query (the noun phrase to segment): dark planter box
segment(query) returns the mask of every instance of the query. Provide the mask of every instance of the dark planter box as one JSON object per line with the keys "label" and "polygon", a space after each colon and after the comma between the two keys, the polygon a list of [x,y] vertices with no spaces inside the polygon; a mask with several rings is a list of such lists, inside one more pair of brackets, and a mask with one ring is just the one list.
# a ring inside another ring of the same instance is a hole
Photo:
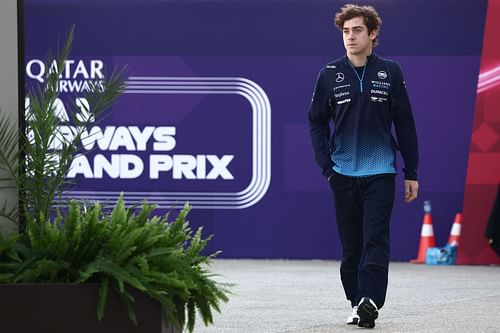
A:
{"label": "dark planter box", "polygon": [[97,319],[97,309],[99,284],[0,284],[0,332],[31,333],[35,332],[42,333],[178,333],[180,332],[164,322],[160,304],[148,296],[134,290],[131,293],[136,301],[132,305],[136,314],[138,322],[137,326],[129,319],[126,305],[114,291],[110,291],[103,319],[100,323]]}

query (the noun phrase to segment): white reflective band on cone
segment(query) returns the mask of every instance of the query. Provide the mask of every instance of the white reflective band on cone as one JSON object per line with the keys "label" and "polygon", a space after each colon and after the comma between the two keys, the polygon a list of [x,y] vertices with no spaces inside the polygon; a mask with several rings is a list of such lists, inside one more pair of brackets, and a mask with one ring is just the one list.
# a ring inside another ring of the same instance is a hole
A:
{"label": "white reflective band on cone", "polygon": [[424,224],[423,226],[422,224],[421,236],[425,237],[434,236],[433,232],[433,228],[432,225],[428,224]]}
{"label": "white reflective band on cone", "polygon": [[460,236],[461,230],[461,224],[455,223],[452,225],[451,234],[451,235],[456,236]]}

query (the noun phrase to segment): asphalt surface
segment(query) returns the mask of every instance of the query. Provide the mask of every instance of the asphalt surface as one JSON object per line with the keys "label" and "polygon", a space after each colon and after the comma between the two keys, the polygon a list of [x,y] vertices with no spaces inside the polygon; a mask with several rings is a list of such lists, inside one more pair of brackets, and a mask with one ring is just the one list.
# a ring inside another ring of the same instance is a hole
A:
{"label": "asphalt surface", "polygon": [[310,333],[377,331],[391,332],[500,332],[500,266],[433,266],[404,263],[390,263],[389,284],[386,304],[379,312],[379,318],[376,322],[376,327],[372,330],[344,324],[346,318],[350,312],[350,304],[345,298],[339,276],[339,261],[233,260],[219,260],[213,261],[212,270],[219,275],[216,279],[221,282],[234,283],[229,303],[223,305],[220,313],[215,314],[213,325],[206,327],[199,321],[194,332],[213,333],[245,332],[265,333],[269,332],[290,333]]}

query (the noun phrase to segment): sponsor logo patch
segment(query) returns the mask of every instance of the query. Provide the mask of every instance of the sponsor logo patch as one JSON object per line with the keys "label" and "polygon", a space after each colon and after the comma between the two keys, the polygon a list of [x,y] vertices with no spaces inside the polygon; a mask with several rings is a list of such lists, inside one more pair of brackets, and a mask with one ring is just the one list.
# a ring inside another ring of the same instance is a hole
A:
{"label": "sponsor logo patch", "polygon": [[371,94],[378,94],[386,96],[388,96],[388,92],[384,90],[371,89]]}
{"label": "sponsor logo patch", "polygon": [[334,91],[338,89],[350,87],[350,84],[347,84],[343,85],[337,86],[333,88]]}
{"label": "sponsor logo patch", "polygon": [[349,98],[344,99],[336,102],[338,103],[336,104],[340,104],[338,105],[348,103],[352,100]]}
{"label": "sponsor logo patch", "polygon": [[373,81],[373,80],[371,81],[373,88],[380,89],[386,89],[386,90],[390,89],[390,84],[389,82],[379,81]]}
{"label": "sponsor logo patch", "polygon": [[387,78],[387,73],[384,71],[379,71],[377,74],[378,78],[383,80]]}
{"label": "sponsor logo patch", "polygon": [[387,98],[379,97],[375,96],[371,96],[371,101],[374,102],[383,102],[387,101]]}
{"label": "sponsor logo patch", "polygon": [[348,96],[349,94],[349,92],[339,92],[341,93],[334,94],[334,95],[335,98],[339,98],[344,96]]}

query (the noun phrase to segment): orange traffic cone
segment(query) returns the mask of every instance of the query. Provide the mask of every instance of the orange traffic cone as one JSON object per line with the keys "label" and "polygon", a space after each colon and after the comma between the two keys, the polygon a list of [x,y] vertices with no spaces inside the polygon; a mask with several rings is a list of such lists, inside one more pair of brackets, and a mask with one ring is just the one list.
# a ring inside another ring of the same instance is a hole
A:
{"label": "orange traffic cone", "polygon": [[448,245],[453,245],[458,246],[460,234],[461,234],[461,229],[462,215],[461,213],[457,213],[455,217],[455,219],[451,229],[450,234],[448,241]]}
{"label": "orange traffic cone", "polygon": [[412,263],[425,263],[426,259],[427,249],[431,247],[435,247],[436,245],[433,229],[431,210],[430,202],[426,201],[424,203],[424,214],[423,223],[421,231],[420,243],[418,253],[418,255],[416,259],[409,261]]}

